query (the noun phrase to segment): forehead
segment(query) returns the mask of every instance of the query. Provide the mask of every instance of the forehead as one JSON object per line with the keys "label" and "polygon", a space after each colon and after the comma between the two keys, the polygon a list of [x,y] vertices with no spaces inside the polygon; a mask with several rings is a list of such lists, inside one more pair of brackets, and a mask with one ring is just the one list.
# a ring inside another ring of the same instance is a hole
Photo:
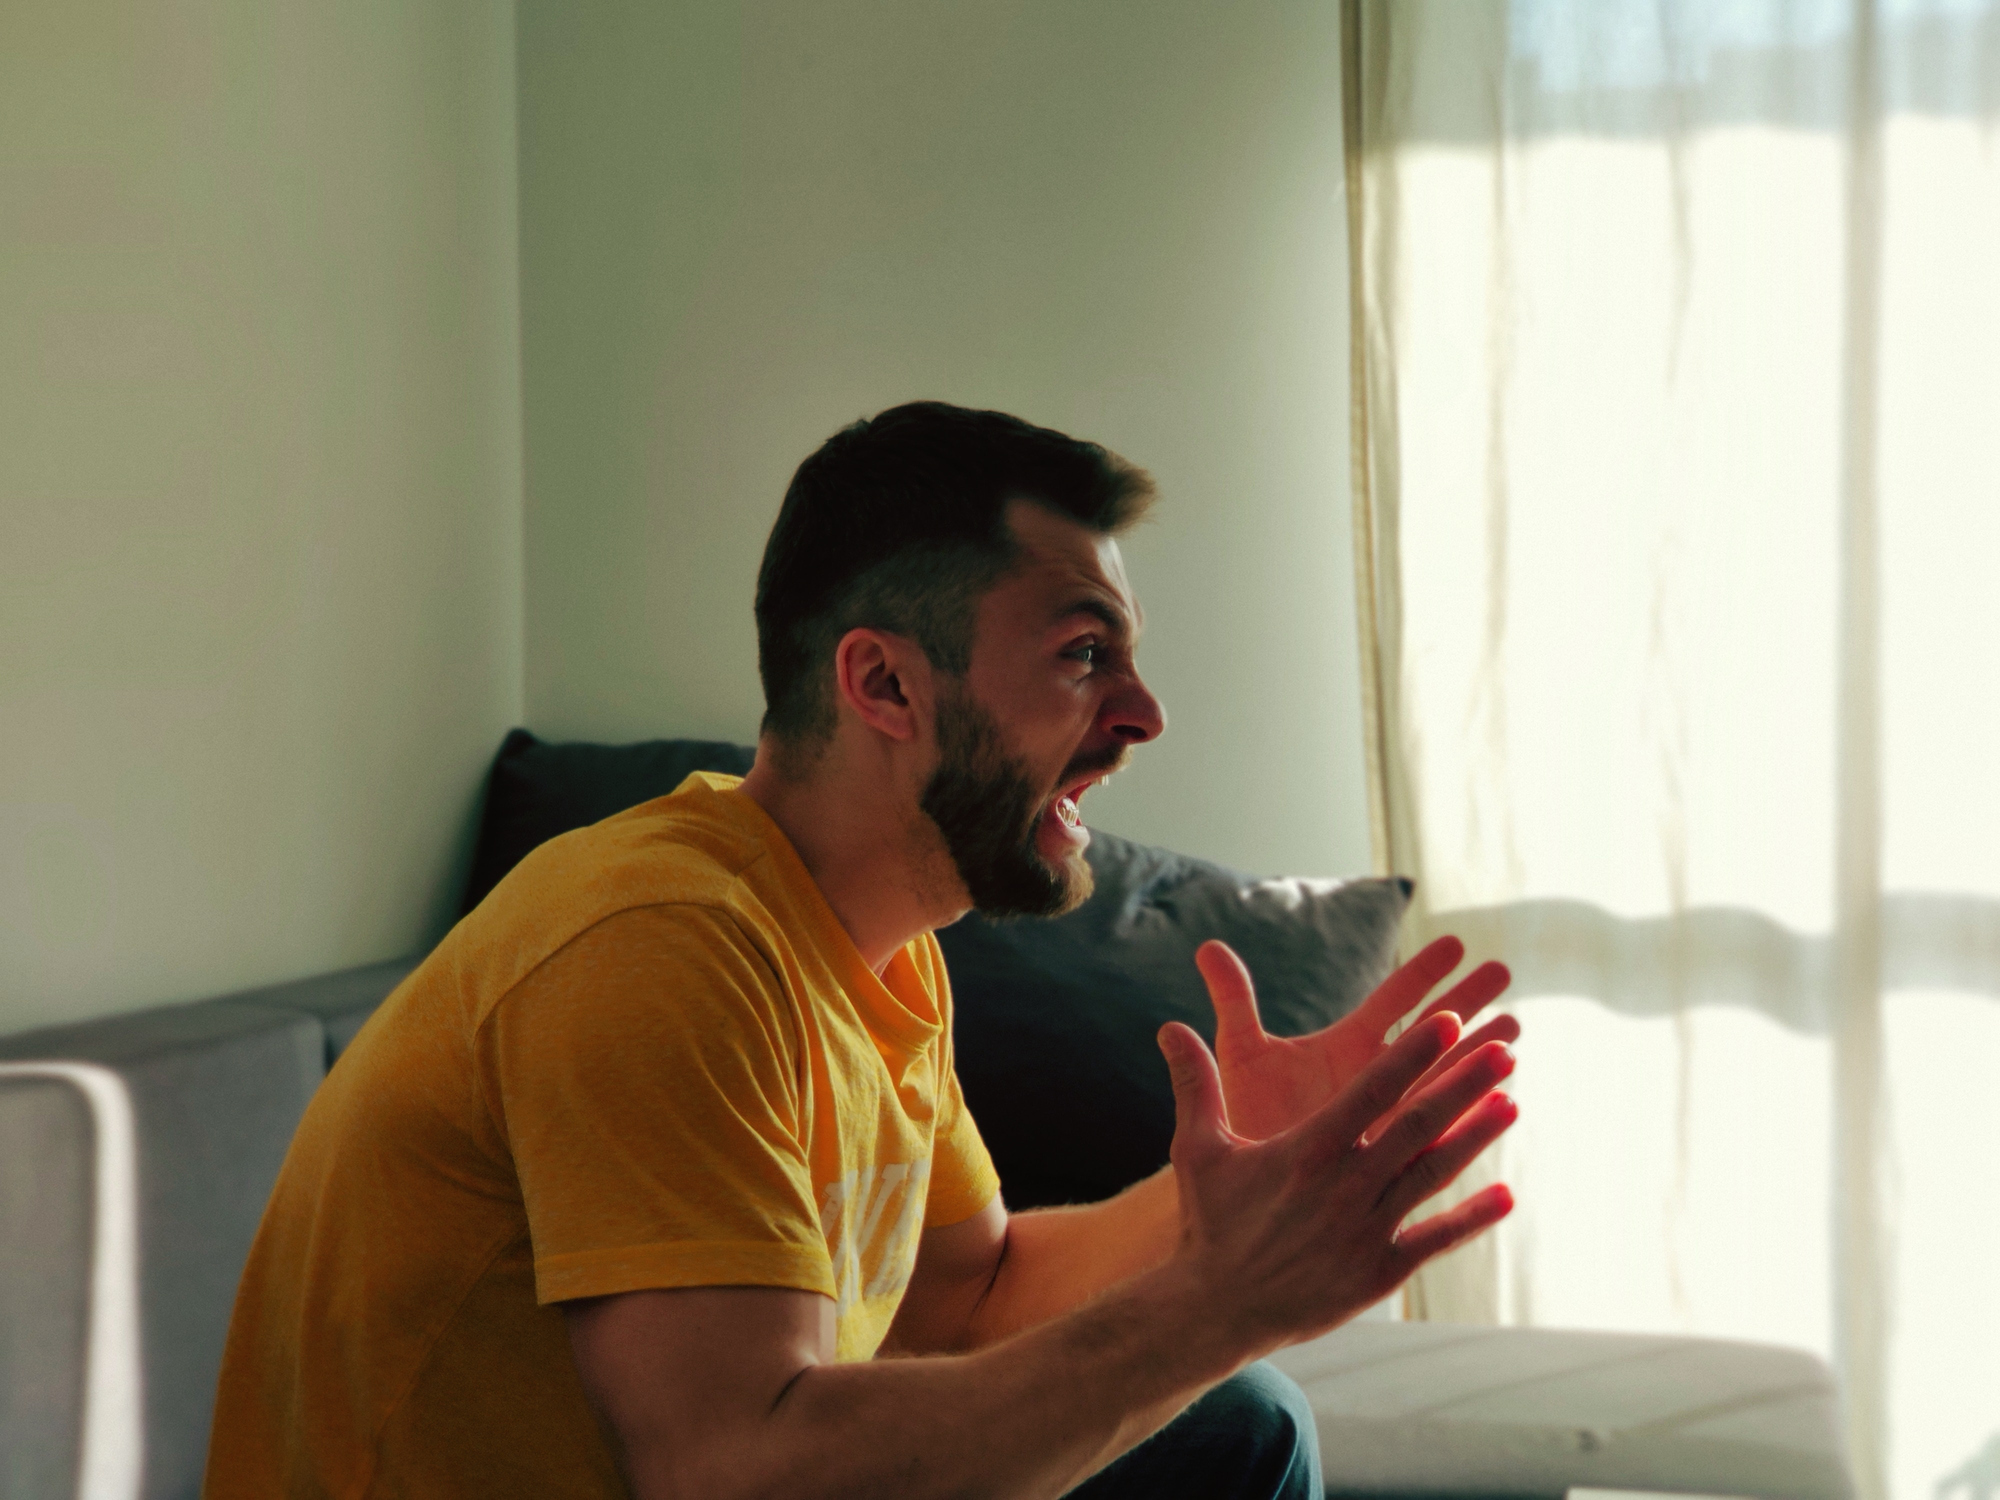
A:
{"label": "forehead", "polygon": [[1017,566],[990,591],[982,613],[1000,615],[1012,626],[1036,628],[1052,625],[1080,607],[1105,606],[1124,620],[1135,636],[1142,617],[1128,581],[1117,542],[1035,502],[1016,500],[1009,503],[1004,515],[1021,552]]}

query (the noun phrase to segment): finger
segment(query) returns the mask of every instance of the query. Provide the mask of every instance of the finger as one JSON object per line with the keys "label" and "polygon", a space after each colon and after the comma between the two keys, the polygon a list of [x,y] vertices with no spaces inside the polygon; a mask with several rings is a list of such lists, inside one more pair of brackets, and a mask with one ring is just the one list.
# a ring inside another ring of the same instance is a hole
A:
{"label": "finger", "polygon": [[1416,1086],[1416,1091],[1420,1092],[1471,1053],[1492,1042],[1511,1044],[1518,1040],[1522,1030],[1519,1021],[1510,1014],[1493,1018],[1476,1030],[1462,1037],[1460,1041]]}
{"label": "finger", "polygon": [[1263,1036],[1252,980],[1246,965],[1227,944],[1218,940],[1209,940],[1196,950],[1195,962],[1205,981],[1217,1019],[1217,1050],[1239,1038],[1254,1040]]}
{"label": "finger", "polygon": [[1425,1011],[1426,1015],[1439,1010],[1450,1010],[1466,1021],[1503,992],[1511,982],[1511,974],[1505,965],[1495,960],[1480,965]]}
{"label": "finger", "polygon": [[[1412,1095],[1378,1133],[1368,1149],[1385,1183],[1401,1175],[1419,1154],[1433,1146],[1462,1115],[1514,1070],[1514,1055],[1502,1044],[1488,1044],[1462,1060],[1434,1083]],[[1433,1026],[1446,1018],[1443,1014],[1418,1026]]]}
{"label": "finger", "polygon": [[1511,1191],[1505,1184],[1494,1184],[1451,1209],[1400,1230],[1391,1249],[1395,1279],[1400,1282],[1429,1260],[1470,1240],[1507,1216],[1515,1206]]}
{"label": "finger", "polygon": [[1464,956],[1463,944],[1455,936],[1447,935],[1435,940],[1394,972],[1376,988],[1357,1010],[1381,1034],[1416,1007],[1435,985],[1451,973]]}
{"label": "finger", "polygon": [[1318,1150],[1340,1154],[1352,1147],[1370,1123],[1388,1111],[1458,1040],[1459,1028],[1455,1015],[1443,1014],[1419,1022],[1387,1048],[1349,1086],[1298,1128]]}
{"label": "finger", "polygon": [[1214,1058],[1198,1034],[1182,1023],[1172,1021],[1162,1027],[1156,1038],[1169,1066],[1176,1111],[1176,1129],[1172,1149],[1173,1159],[1180,1164],[1207,1158],[1230,1141],[1219,1072]]}
{"label": "finger", "polygon": [[1385,1192],[1381,1201],[1384,1211],[1399,1221],[1424,1202],[1454,1182],[1471,1163],[1519,1119],[1518,1104],[1508,1095],[1493,1091],[1475,1104],[1431,1147],[1418,1155]]}

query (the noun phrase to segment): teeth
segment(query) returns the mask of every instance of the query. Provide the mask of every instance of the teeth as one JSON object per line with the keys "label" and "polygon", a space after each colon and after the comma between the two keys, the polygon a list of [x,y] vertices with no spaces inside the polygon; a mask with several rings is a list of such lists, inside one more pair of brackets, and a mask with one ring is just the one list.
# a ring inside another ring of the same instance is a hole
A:
{"label": "teeth", "polygon": [[1068,827],[1075,828],[1080,824],[1080,815],[1073,800],[1067,796],[1057,799],[1055,809],[1060,820]]}

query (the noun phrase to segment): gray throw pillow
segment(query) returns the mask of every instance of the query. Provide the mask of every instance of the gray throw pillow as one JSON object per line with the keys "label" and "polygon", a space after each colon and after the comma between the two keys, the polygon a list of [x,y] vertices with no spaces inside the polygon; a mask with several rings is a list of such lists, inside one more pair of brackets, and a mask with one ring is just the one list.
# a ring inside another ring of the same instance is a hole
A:
{"label": "gray throw pillow", "polygon": [[1213,1041],[1214,1014],[1192,954],[1209,937],[1228,941],[1252,970],[1264,1026],[1274,1034],[1300,1036],[1350,1012],[1393,967],[1396,932],[1413,887],[1405,878],[1256,880],[1211,863],[1094,831],[1088,857],[1097,889],[1078,911],[1054,920],[965,918],[938,933],[954,988],[957,1071],[1013,1208],[1096,1201],[1155,1171],[1166,1162],[1174,1125],[1174,1099],[1155,1033],[1167,1020],[1182,1020]]}

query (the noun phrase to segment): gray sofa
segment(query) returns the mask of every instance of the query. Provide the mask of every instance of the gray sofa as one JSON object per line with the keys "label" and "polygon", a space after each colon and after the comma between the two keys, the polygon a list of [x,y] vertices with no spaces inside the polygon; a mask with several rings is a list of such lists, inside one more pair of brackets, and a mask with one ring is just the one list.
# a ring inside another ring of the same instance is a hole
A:
{"label": "gray sofa", "polygon": [[[403,960],[197,1003],[0,1038],[0,1495],[10,1500],[185,1500],[198,1492],[214,1387],[236,1279],[291,1133],[326,1068],[412,964]],[[1821,1362],[1797,1351],[1713,1341],[1364,1321],[1279,1356],[1314,1401],[1332,1494],[1555,1496],[1579,1486],[1835,1500],[1849,1495],[1832,1376]]]}
{"label": "gray sofa", "polygon": [[328,1066],[413,963],[397,961],[214,1000],[0,1037],[0,1496],[22,1500],[183,1500],[199,1490],[216,1378],[237,1278],[292,1133]]}

